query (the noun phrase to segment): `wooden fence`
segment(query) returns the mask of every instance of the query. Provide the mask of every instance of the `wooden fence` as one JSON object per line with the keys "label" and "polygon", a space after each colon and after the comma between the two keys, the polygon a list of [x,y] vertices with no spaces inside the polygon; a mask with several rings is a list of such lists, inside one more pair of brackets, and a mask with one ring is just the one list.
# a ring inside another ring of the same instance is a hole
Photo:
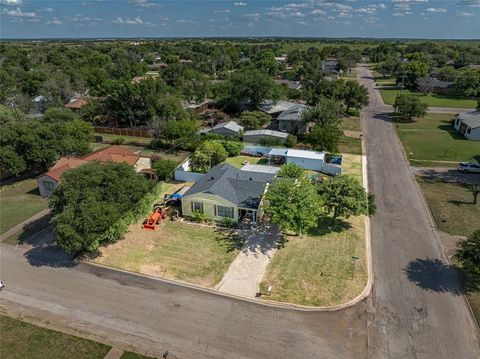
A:
{"label": "wooden fence", "polygon": [[94,129],[95,132],[101,134],[105,134],[119,136],[138,137],[147,138],[151,138],[153,137],[148,131],[128,128],[117,128],[105,127],[95,126]]}

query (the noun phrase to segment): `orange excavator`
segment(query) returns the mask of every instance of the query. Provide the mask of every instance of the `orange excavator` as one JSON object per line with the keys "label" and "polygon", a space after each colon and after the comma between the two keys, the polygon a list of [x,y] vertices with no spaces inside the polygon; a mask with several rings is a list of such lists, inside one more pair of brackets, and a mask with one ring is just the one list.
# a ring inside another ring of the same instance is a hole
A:
{"label": "orange excavator", "polygon": [[156,229],[156,225],[160,224],[161,220],[165,218],[166,218],[167,214],[168,207],[161,208],[157,206],[144,222],[143,224],[143,228],[149,230],[154,230]]}

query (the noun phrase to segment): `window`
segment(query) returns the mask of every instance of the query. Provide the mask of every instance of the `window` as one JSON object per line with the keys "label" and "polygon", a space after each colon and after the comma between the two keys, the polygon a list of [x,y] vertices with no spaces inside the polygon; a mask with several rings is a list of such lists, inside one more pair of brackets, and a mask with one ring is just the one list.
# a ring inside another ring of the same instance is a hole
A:
{"label": "window", "polygon": [[215,215],[220,217],[233,218],[233,208],[231,207],[219,206],[215,206]]}
{"label": "window", "polygon": [[51,193],[54,189],[55,186],[54,183],[46,181],[43,181],[43,186],[45,190],[47,193]]}
{"label": "window", "polygon": [[471,128],[469,127],[466,132],[467,134],[471,134]]}
{"label": "window", "polygon": [[192,206],[192,212],[193,212],[197,211],[202,213],[204,212],[203,209],[203,203],[201,202],[191,202]]}

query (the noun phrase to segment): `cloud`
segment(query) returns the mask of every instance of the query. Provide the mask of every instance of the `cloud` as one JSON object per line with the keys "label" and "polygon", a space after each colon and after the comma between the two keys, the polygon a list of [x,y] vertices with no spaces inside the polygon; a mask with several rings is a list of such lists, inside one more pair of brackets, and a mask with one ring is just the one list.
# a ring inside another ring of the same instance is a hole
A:
{"label": "cloud", "polygon": [[462,6],[476,7],[480,7],[480,0],[461,0],[456,4]]}
{"label": "cloud", "polygon": [[71,18],[68,18],[69,21],[76,22],[99,22],[103,21],[103,19],[98,17],[92,17],[84,16],[80,14],[78,14]]}
{"label": "cloud", "polygon": [[2,14],[6,16],[12,17],[23,18],[33,18],[37,16],[38,15],[34,12],[23,12],[18,6],[17,8],[12,10],[4,9],[3,8]]}
{"label": "cloud", "polygon": [[213,10],[213,13],[224,14],[222,13],[227,13],[227,14],[231,12],[229,9],[224,9],[226,10]]}
{"label": "cloud", "polygon": [[234,2],[234,6],[245,6],[248,4],[245,2]]}
{"label": "cloud", "polygon": [[127,18],[117,17],[113,22],[117,24],[126,25],[149,25],[149,23],[147,22],[145,22],[138,16],[134,18]]}
{"label": "cloud", "polygon": [[47,8],[42,9],[42,11],[50,13],[54,11],[54,9],[49,7],[45,7]]}
{"label": "cloud", "polygon": [[196,23],[193,20],[189,19],[180,19],[175,21],[178,23],[191,24],[192,24]]}
{"label": "cloud", "polygon": [[318,9],[311,11],[311,14],[316,15],[326,15],[326,11],[320,10],[322,9]]}
{"label": "cloud", "polygon": [[2,5],[17,6],[21,6],[23,5],[23,1],[21,0],[0,0],[0,4]]}
{"label": "cloud", "polygon": [[302,13],[298,11],[294,12],[292,12],[291,15],[293,17],[305,17],[305,14]]}
{"label": "cloud", "polygon": [[47,24],[52,25],[62,25],[63,23],[64,22],[56,17],[53,18],[47,22]]}
{"label": "cloud", "polygon": [[447,9],[443,8],[427,8],[426,11],[432,13],[446,13],[447,11]]}
{"label": "cloud", "polygon": [[128,0],[128,3],[133,5],[145,8],[162,8],[163,6],[163,5],[152,1],[144,0]]}
{"label": "cloud", "polygon": [[85,1],[81,3],[80,6],[83,7],[87,6],[87,4]]}
{"label": "cloud", "polygon": [[470,17],[476,15],[472,13],[471,12],[463,11],[457,11],[456,14],[456,16],[465,17]]}

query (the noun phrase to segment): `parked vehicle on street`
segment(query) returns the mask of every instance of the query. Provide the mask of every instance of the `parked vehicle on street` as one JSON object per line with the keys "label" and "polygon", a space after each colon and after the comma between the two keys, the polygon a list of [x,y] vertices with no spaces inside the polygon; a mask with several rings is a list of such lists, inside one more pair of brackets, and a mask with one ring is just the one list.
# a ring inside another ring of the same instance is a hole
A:
{"label": "parked vehicle on street", "polygon": [[480,164],[476,163],[461,162],[458,166],[457,169],[462,172],[467,173],[480,173]]}

